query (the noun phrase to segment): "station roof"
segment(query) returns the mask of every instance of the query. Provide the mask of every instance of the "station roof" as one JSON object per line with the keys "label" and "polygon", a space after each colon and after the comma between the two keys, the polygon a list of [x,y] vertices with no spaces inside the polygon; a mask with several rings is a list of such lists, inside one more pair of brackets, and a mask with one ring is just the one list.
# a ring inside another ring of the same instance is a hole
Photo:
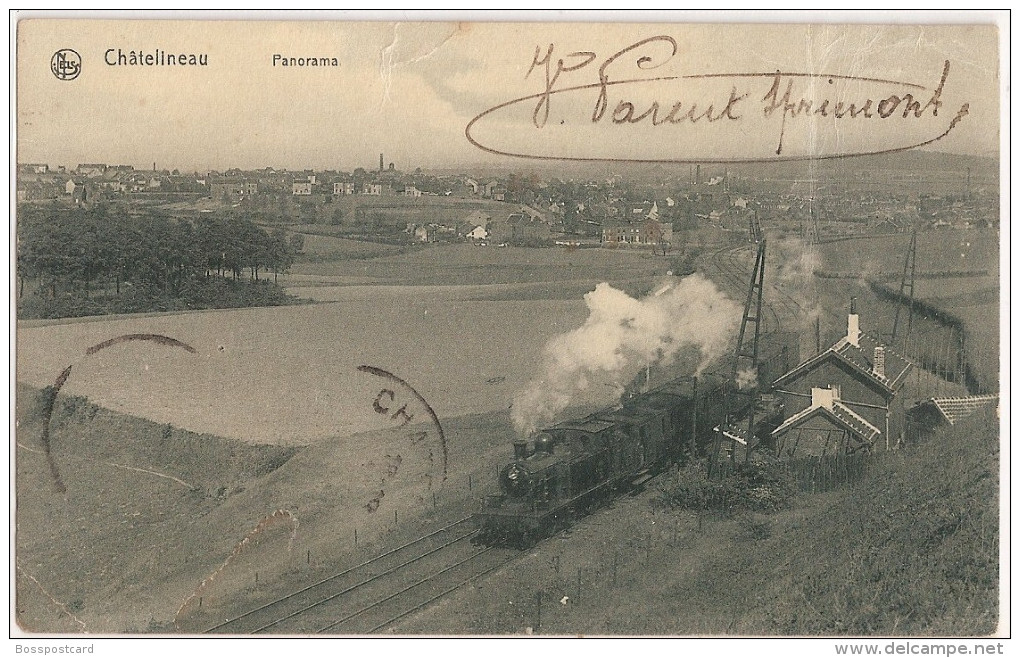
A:
{"label": "station roof", "polygon": [[772,432],[773,435],[779,435],[794,428],[801,423],[816,415],[823,414],[838,425],[848,430],[868,443],[872,443],[881,434],[881,430],[876,427],[848,407],[837,400],[833,401],[831,409],[825,405],[809,407],[789,418]]}
{"label": "station roof", "polygon": [[960,397],[933,397],[930,401],[950,424],[967,417],[979,410],[997,402],[999,395],[984,395]]}
{"label": "station roof", "polygon": [[880,375],[874,372],[873,356],[875,347],[883,346],[871,336],[862,333],[858,339],[859,346],[854,345],[844,336],[827,349],[800,364],[777,379],[773,385],[778,387],[796,379],[801,375],[812,370],[820,364],[830,359],[835,359],[845,364],[862,379],[875,385],[889,394],[893,394],[902,386],[912,365],[909,361],[890,348],[885,346],[885,376]]}

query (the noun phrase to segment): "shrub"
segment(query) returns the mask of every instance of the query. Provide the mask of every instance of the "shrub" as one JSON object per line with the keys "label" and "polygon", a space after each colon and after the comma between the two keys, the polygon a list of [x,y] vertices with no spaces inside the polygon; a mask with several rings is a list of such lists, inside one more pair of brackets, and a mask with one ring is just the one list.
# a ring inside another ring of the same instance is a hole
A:
{"label": "shrub", "polygon": [[667,507],[697,511],[720,511],[728,514],[740,510],[763,512],[775,512],[787,506],[795,492],[795,483],[785,464],[774,458],[762,455],[755,455],[750,463],[741,463],[730,473],[718,480],[709,480],[704,463],[692,463],[678,470],[676,480],[660,488],[659,503]]}

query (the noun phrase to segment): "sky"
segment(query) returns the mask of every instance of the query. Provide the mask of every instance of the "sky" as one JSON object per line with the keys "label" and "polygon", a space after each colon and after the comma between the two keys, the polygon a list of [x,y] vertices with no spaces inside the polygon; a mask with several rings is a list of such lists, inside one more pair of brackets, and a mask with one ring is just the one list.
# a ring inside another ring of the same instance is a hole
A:
{"label": "sky", "polygon": [[[782,157],[803,157],[906,148],[950,132],[926,148],[953,153],[996,156],[999,142],[998,32],[994,26],[647,24],[144,21],[31,20],[17,24],[17,161],[59,165],[93,162],[196,171],[232,168],[351,169],[378,167],[379,153],[402,170],[478,165],[519,165],[535,156],[610,159],[697,161],[774,157],[782,139]],[[770,85],[791,85],[793,102],[805,98],[817,109],[825,98],[861,103],[911,93],[924,106],[938,88],[946,60],[950,62],[937,118],[928,106],[922,117],[901,118],[904,102],[891,117],[871,121],[765,112]],[[717,115],[732,95],[745,96],[731,107],[731,117],[652,126],[650,120],[627,122],[624,103],[633,103],[631,119],[658,102],[660,119],[679,101],[679,118],[694,104],[697,117],[712,103]],[[205,54],[209,66],[109,66],[106,60],[120,52]],[[598,122],[591,121],[602,90],[599,67],[614,54],[647,38],[651,41],[620,56],[604,68],[605,82],[660,77],[661,82],[606,85],[606,109]],[[81,73],[73,80],[59,80],[49,68],[54,52],[68,47],[81,55]],[[545,121],[539,95],[547,88],[543,57],[552,49],[550,78],[562,57],[566,69],[553,82],[553,88],[583,87],[548,97],[549,116]],[[337,58],[338,67],[274,67],[274,56]],[[485,115],[471,126],[471,142],[464,131],[475,117],[503,103],[534,96]],[[692,78],[688,76],[759,73],[763,76]],[[774,79],[775,71],[812,75]]]}

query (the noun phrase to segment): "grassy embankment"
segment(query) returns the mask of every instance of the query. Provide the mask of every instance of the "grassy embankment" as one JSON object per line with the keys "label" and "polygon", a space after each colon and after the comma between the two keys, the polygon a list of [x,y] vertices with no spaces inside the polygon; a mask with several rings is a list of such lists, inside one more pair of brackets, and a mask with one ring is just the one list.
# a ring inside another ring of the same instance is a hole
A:
{"label": "grassy embankment", "polygon": [[[430,462],[421,445],[409,444],[409,432],[401,429],[326,439],[300,449],[250,444],[187,431],[99,408],[81,398],[60,395],[51,424],[51,447],[67,492],[57,492],[40,439],[42,424],[39,390],[19,385],[17,476],[17,616],[22,628],[37,632],[175,632],[174,619],[185,600],[189,602],[179,617],[181,631],[196,632],[265,601],[310,584],[424,532],[424,527],[462,517],[477,508],[478,497],[494,490],[495,465],[505,461],[512,433],[508,413],[486,414],[443,420],[449,451],[449,478],[424,489],[425,464]],[[386,473],[394,455],[403,455],[398,474]],[[376,506],[365,506],[383,487],[385,495]]]}

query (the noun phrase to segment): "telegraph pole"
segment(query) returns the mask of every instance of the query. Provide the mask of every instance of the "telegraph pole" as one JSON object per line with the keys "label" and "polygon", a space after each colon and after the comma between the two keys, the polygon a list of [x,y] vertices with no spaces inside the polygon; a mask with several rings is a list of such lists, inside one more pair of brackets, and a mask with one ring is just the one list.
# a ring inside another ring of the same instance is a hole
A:
{"label": "telegraph pole", "polygon": [[916,225],[912,230],[910,243],[906,254],[894,321],[890,343],[894,346],[898,334],[900,314],[904,296],[908,294],[907,289],[909,288],[908,314],[906,320],[906,327],[903,337],[903,352],[906,356],[906,342],[910,334],[914,309],[917,237],[917,230]]}

